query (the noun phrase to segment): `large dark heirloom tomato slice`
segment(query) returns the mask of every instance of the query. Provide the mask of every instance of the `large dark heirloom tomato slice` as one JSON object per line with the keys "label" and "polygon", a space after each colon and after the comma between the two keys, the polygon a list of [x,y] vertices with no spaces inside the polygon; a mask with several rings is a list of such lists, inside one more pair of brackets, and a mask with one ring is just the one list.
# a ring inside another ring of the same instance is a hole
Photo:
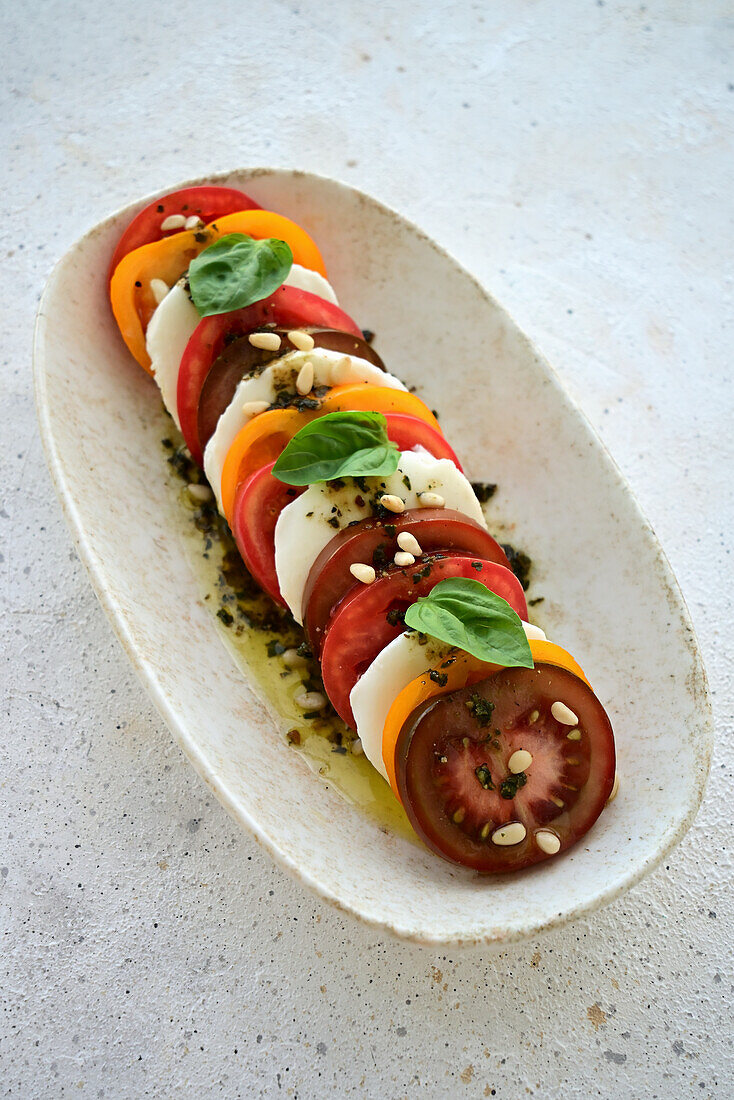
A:
{"label": "large dark heirloom tomato slice", "polygon": [[[397,515],[391,520],[368,519],[342,530],[331,539],[312,566],[305,586],[302,609],[303,621],[308,639],[316,654],[320,654],[330,615],[347,592],[358,585],[350,571],[351,564],[362,563],[371,564],[379,571],[391,562],[398,548],[396,540],[398,534],[406,530],[415,537],[424,553],[463,553],[510,568],[504,551],[486,529],[463,513],[448,509],[416,509]],[[387,414],[389,437],[393,438],[391,427],[393,414]]]}
{"label": "large dark heirloom tomato slice", "polygon": [[193,458],[200,466],[204,457],[198,434],[198,405],[203,384],[212,366],[224,349],[226,342],[230,339],[246,335],[259,327],[272,324],[290,329],[295,329],[309,324],[348,331],[361,338],[361,331],[353,320],[337,306],[311,293],[292,286],[282,285],[268,298],[242,309],[203,318],[188,341],[179,369],[177,393],[177,408],[183,436]]}
{"label": "large dark heirloom tomato slice", "polygon": [[[586,683],[567,669],[540,662],[532,669],[504,668],[469,687],[427,699],[411,713],[396,740],[396,776],[399,795],[416,832],[430,848],[445,858],[481,872],[514,871],[546,859],[576,843],[596,821],[610,795],[615,775],[615,752],[612,728],[604,708]],[[559,700],[577,717],[576,725],[562,724],[553,716],[551,708]],[[513,760],[524,762],[524,769],[515,775],[509,764],[519,751],[531,756]]]}
{"label": "large dark heirloom tomato slice", "polygon": [[[199,395],[197,414],[198,441],[203,452],[216,427],[219,418],[231,402],[238,384],[243,378],[268,364],[272,361],[296,349],[288,337],[288,329],[277,327],[273,331],[281,337],[281,348],[276,351],[271,351],[254,347],[245,336],[237,338],[227,345],[208,371]],[[341,330],[300,325],[301,330],[309,333],[314,340],[315,346],[362,358],[383,370],[384,364],[378,355],[362,338]]]}
{"label": "large dark heirloom tomato slice", "polygon": [[134,249],[161,239],[178,229],[164,231],[160,226],[170,215],[198,216],[205,225],[218,218],[241,210],[260,209],[259,205],[245,193],[236,189],[214,186],[197,186],[176,191],[155,200],[138,213],[123,233],[113,255],[109,270],[110,278],[120,260]]}
{"label": "large dark heirloom tomato slice", "polygon": [[357,586],[342,599],[331,618],[326,632],[321,655],[323,684],[331,703],[345,722],[354,729],[354,720],[349,699],[352,688],[380,651],[404,630],[403,617],[408,606],[420,597],[427,595],[440,580],[455,577],[465,577],[478,581],[507,601],[522,619],[527,619],[527,607],[520,583],[509,569],[492,561],[455,553],[447,556],[437,555],[417,560],[414,565],[401,570],[394,566],[371,584]]}

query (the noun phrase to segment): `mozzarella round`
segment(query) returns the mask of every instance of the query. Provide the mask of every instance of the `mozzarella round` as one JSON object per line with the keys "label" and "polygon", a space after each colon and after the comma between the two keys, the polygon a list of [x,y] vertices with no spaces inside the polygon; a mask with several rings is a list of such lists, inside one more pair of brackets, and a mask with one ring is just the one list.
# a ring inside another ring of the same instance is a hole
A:
{"label": "mozzarella round", "polygon": [[285,284],[311,293],[334,304],[338,304],[336,295],[331,285],[326,278],[319,273],[310,269],[294,263],[286,279]]}
{"label": "mozzarella round", "polygon": [[177,409],[177,388],[180,363],[188,341],[201,319],[186,290],[183,283],[176,283],[166,295],[153,313],[146,332],[146,347],[151,360],[152,373],[160,389],[164,405],[180,430],[180,422]]}
{"label": "mozzarella round", "polygon": [[221,509],[221,476],[228,451],[241,428],[252,418],[252,414],[243,411],[243,406],[255,401],[275,402],[278,393],[287,390],[295,393],[298,373],[307,361],[312,363],[314,370],[314,387],[333,385],[332,373],[336,364],[340,364],[339,384],[366,383],[405,391],[405,386],[400,380],[369,362],[357,357],[346,357],[340,352],[316,347],[308,352],[293,351],[276,360],[260,372],[245,377],[239,384],[230,404],[220,417],[215,430],[204,451],[204,470]]}
{"label": "mozzarella round", "polygon": [[311,485],[303,494],[284,508],[277,521],[275,532],[275,563],[281,593],[297,622],[302,623],[302,600],[309,572],[316,558],[338,530],[372,515],[372,508],[366,497],[385,494],[399,496],[410,510],[421,506],[417,495],[423,492],[436,492],[444,498],[446,507],[462,512],[486,527],[481,507],[468,480],[449,459],[437,459],[421,447],[418,451],[401,451],[397,472],[384,478],[366,478],[368,493],[362,493],[348,477],[339,488],[328,482]]}
{"label": "mozzarella round", "polygon": [[[180,363],[188,341],[201,319],[182,281],[178,281],[171,289],[156,308],[146,330],[146,347],[151,360],[152,373],[161,391],[164,405],[180,429],[177,405],[177,391]],[[331,284],[320,274],[297,264],[293,264],[284,284],[308,291],[336,305],[337,299]]]}
{"label": "mozzarella round", "polygon": [[392,640],[374,659],[350,693],[350,702],[355,720],[357,731],[367,758],[376,770],[387,780],[382,751],[383,732],[388,713],[398,694],[413,680],[448,655],[452,647],[415,633],[405,633]]}

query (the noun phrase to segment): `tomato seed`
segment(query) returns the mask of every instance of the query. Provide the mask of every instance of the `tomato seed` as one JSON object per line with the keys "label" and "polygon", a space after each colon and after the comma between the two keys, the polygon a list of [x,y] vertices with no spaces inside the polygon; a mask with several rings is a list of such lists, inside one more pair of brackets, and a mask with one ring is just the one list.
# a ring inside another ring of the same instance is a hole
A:
{"label": "tomato seed", "polygon": [[452,815],[452,819],[454,823],[459,824],[464,820],[466,813],[465,807],[461,807]]}
{"label": "tomato seed", "polygon": [[539,717],[539,710],[533,710],[529,717],[529,723],[532,724],[536,722]]}

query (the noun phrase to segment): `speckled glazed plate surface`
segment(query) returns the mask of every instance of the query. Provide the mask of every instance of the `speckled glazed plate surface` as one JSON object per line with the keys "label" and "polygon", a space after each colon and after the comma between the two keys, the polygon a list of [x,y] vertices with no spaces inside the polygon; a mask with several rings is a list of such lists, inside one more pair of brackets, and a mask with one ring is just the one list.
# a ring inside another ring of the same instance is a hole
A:
{"label": "speckled glazed plate surface", "polygon": [[705,675],[687,610],[662,550],[613,462],[546,362],[501,307],[448,255],[402,217],[349,186],[308,174],[277,170],[242,170],[208,179],[246,189],[263,205],[293,217],[317,240],[341,303],[361,324],[377,331],[376,346],[388,366],[435,408],[470,477],[499,483],[487,510],[490,528],[530,553],[536,565],[529,597],[542,596],[535,618],[552,639],[576,654],[612,719],[617,739],[621,793],[578,847],[519,876],[484,879],[445,864],[401,833],[351,805],[287,746],[273,701],[261,700],[228,652],[177,531],[159,443],[165,427],[156,387],[131,359],[118,336],[107,302],[105,272],[120,230],[149,198],[120,211],[85,235],[63,258],[50,278],[39,309],[34,354],[38,412],[48,463],[78,548],[102,605],[158,708],[191,762],[229,811],[281,864],[325,898],[359,918],[409,939],[432,944],[508,943],[592,911],[638,881],[684,834],[698,809],[709,765],[712,730]]}

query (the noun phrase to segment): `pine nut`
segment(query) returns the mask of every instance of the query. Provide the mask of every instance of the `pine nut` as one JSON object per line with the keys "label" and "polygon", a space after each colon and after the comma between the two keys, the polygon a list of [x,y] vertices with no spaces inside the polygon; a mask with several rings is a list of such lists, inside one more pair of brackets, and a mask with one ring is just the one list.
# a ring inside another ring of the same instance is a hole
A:
{"label": "pine nut", "polygon": [[353,755],[359,756],[364,754],[363,746],[361,740],[357,736],[351,744],[351,751]]}
{"label": "pine nut", "polygon": [[252,417],[266,411],[269,407],[269,403],[265,401],[251,401],[243,404],[241,409],[242,413],[249,417]]}
{"label": "pine nut", "polygon": [[299,351],[310,351],[314,348],[315,344],[313,337],[309,334],[300,330],[294,330],[287,333],[290,341]]}
{"label": "pine nut", "polygon": [[398,496],[391,494],[386,494],[381,497],[379,501],[380,505],[387,510],[394,513],[402,513],[405,509],[405,502]]}
{"label": "pine nut", "polygon": [[301,669],[307,667],[309,663],[307,658],[298,653],[297,648],[289,648],[283,652],[282,657],[284,664],[291,669]]}
{"label": "pine nut", "polygon": [[186,218],[181,214],[173,214],[165,218],[161,223],[160,227],[163,232],[176,229],[180,229],[185,226]]}
{"label": "pine nut", "polygon": [[499,846],[513,846],[523,841],[526,837],[526,828],[521,822],[511,822],[498,828],[492,834],[492,843]]}
{"label": "pine nut", "polygon": [[410,553],[403,551],[398,551],[394,556],[394,564],[399,567],[406,567],[415,564],[415,557]]}
{"label": "pine nut", "polygon": [[191,498],[196,501],[201,503],[210,501],[214,495],[208,485],[192,483],[187,486],[187,490]]}
{"label": "pine nut", "polygon": [[303,396],[307,395],[313,387],[314,381],[314,367],[312,361],[306,361],[301,368],[298,374],[296,382],[296,389],[299,394]]}
{"label": "pine nut", "polygon": [[161,302],[169,292],[169,287],[167,283],[161,279],[157,278],[150,279],[150,290],[157,304],[160,304]]}
{"label": "pine nut", "polygon": [[306,711],[313,711],[318,710],[325,706],[327,701],[325,696],[320,692],[314,691],[298,693],[294,698],[294,703]]}
{"label": "pine nut", "polygon": [[608,799],[606,803],[611,803],[615,799],[617,795],[619,790],[620,780],[619,773],[615,771],[615,776],[612,789]]}
{"label": "pine nut", "polygon": [[538,830],[535,834],[535,839],[538,846],[545,854],[552,855],[556,854],[560,849],[561,844],[560,840],[556,834],[549,830]]}
{"label": "pine nut", "polygon": [[353,563],[350,567],[350,572],[359,582],[366,584],[370,584],[374,582],[376,575],[375,569],[370,565],[362,563]]}
{"label": "pine nut", "polygon": [[281,338],[277,333],[259,332],[249,334],[248,340],[252,346],[264,350],[276,351],[280,349],[281,343]]}
{"label": "pine nut", "polygon": [[427,491],[418,494],[418,499],[420,507],[433,508],[441,508],[445,507],[445,500],[441,495],[434,492]]}
{"label": "pine nut", "polygon": [[408,531],[401,531],[397,536],[397,543],[401,550],[411,554],[415,557],[420,557],[423,552],[418,540]]}
{"label": "pine nut", "polygon": [[576,728],[571,730],[567,733],[566,738],[571,741],[580,741],[581,737],[581,733],[580,729]]}
{"label": "pine nut", "polygon": [[508,764],[509,771],[513,774],[518,774],[525,771],[532,764],[533,760],[531,753],[526,750],[522,749],[514,752],[509,759]]}
{"label": "pine nut", "polygon": [[186,218],[184,226],[186,230],[191,230],[203,225],[204,224],[201,219],[198,215],[192,215]]}
{"label": "pine nut", "polygon": [[565,725],[574,726],[578,725],[578,717],[566,704],[561,701],[557,701],[552,704],[551,709],[552,716],[560,723]]}

